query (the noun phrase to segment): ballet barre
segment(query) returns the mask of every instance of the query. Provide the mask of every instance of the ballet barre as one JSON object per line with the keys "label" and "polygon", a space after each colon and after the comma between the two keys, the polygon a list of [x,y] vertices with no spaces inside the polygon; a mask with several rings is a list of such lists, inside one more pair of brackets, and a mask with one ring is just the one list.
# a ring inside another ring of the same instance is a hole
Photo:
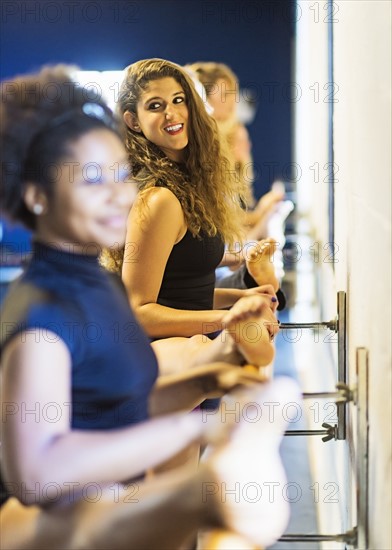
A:
{"label": "ballet barre", "polygon": [[[355,400],[355,389],[350,389],[345,383],[339,383],[336,385],[337,391],[335,392],[317,392],[303,393],[302,396],[305,399],[330,399],[335,401],[336,405],[343,403],[348,403]],[[324,436],[321,441],[326,442],[333,439],[335,440],[339,439],[338,434],[338,424],[333,426],[327,423],[323,423],[322,426],[325,430],[289,430],[285,432],[285,436],[306,436],[319,435]]]}
{"label": "ballet barre", "polygon": [[344,533],[334,535],[310,534],[293,534],[283,535],[278,541],[285,542],[342,542],[355,547],[358,538],[357,533],[357,527],[351,530]]}
{"label": "ballet barre", "polygon": [[[343,382],[337,383],[337,392],[319,392],[303,394],[303,398],[330,398],[335,400],[336,404],[346,406],[350,404],[356,408],[356,429],[357,441],[355,462],[356,474],[356,518],[357,525],[343,533],[333,534],[285,534],[278,541],[285,542],[343,542],[346,549],[351,548],[361,550],[369,549],[368,524],[368,496],[369,462],[369,425],[368,402],[368,352],[366,348],[361,347],[356,349],[356,384],[354,388],[350,388]],[[318,435],[322,432],[326,434],[323,440],[338,439],[338,425],[332,426],[323,423],[325,430],[303,431],[303,435]],[[284,435],[292,435],[289,431]]]}
{"label": "ballet barre", "polygon": [[324,322],[297,323],[279,323],[279,328],[285,330],[301,328],[310,329],[323,328],[327,328],[337,333],[337,319],[335,319],[330,321]]}
{"label": "ballet barre", "polygon": [[[324,435],[323,441],[328,441],[332,439],[342,440],[346,439],[346,406],[349,401],[353,399],[352,392],[347,386],[346,344],[346,293],[340,290],[337,294],[337,315],[335,319],[327,321],[304,323],[279,323],[280,330],[288,330],[301,328],[315,330],[313,329],[325,328],[337,333],[338,359],[337,387],[339,395],[335,400],[337,408],[337,415],[338,423],[333,427],[326,424],[326,430],[299,430],[287,431],[284,435]],[[328,397],[336,394],[329,394],[322,392],[307,395],[319,397]],[[303,397],[308,397],[305,393]]]}

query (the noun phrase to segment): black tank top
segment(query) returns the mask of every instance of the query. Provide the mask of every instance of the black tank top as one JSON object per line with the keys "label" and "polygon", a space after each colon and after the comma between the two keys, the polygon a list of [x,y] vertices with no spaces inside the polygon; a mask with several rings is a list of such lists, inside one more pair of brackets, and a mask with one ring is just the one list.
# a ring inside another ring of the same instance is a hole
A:
{"label": "black tank top", "polygon": [[193,237],[192,233],[188,230],[182,240],[174,246],[167,262],[157,302],[162,305],[176,309],[191,310],[209,310],[213,308],[213,303],[215,280],[215,270],[221,261],[224,253],[224,243],[219,235],[210,237],[202,233],[199,238]]}

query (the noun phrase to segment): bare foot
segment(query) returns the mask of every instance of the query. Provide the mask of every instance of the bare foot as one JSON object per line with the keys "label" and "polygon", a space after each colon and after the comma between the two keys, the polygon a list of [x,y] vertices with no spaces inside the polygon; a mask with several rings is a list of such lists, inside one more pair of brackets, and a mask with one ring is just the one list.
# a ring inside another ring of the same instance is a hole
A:
{"label": "bare foot", "polygon": [[268,230],[268,224],[270,219],[284,198],[284,190],[275,190],[273,189],[264,195],[258,202],[253,212],[256,216],[251,228],[248,233],[248,239],[260,239],[269,235]]}
{"label": "bare foot", "polygon": [[263,195],[259,200],[257,204],[255,209],[262,215],[267,215],[273,211],[277,204],[281,202],[284,198],[285,192],[281,190],[271,190]]}
{"label": "bare foot", "polygon": [[264,297],[255,294],[240,299],[230,310],[223,320],[225,328],[220,337],[221,338],[231,337],[234,341],[239,351],[249,364],[257,366],[264,366],[270,364],[274,356],[274,351],[273,340],[279,329],[277,321],[268,304],[269,297]]}
{"label": "bare foot", "polygon": [[250,245],[247,247],[246,254],[246,266],[248,271],[258,285],[271,284],[274,288],[276,292],[279,287],[279,282],[276,275],[272,257],[277,247],[277,242],[273,239],[269,238]]}
{"label": "bare foot", "polygon": [[[236,411],[236,425],[231,433],[228,443],[215,450],[209,457],[205,465],[216,481],[205,484],[203,497],[215,503],[223,524],[229,529],[240,535],[258,548],[265,548],[271,545],[283,534],[289,520],[289,504],[285,495],[286,477],[279,453],[279,445],[287,423],[287,403],[300,402],[299,386],[291,379],[282,376],[267,384],[260,385],[252,391],[242,392],[236,396],[235,408],[231,405],[226,412],[228,422]],[[227,419],[221,415],[226,411],[221,409],[220,413],[222,423]],[[269,406],[274,403],[273,411]]]}

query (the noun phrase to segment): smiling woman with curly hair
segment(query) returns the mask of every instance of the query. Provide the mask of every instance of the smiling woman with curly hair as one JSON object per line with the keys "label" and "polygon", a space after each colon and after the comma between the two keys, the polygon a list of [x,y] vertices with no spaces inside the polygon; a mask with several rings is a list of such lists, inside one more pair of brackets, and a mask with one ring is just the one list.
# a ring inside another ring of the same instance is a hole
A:
{"label": "smiling woman with curly hair", "polygon": [[[126,143],[133,175],[139,186],[140,192],[129,217],[124,255],[109,251],[103,258],[104,265],[110,269],[120,271],[133,307],[146,331],[151,337],[188,336],[221,330],[225,310],[247,293],[274,294],[269,285],[246,290],[232,289],[215,289],[215,270],[222,260],[225,243],[232,244],[241,240],[242,211],[240,203],[243,190],[235,178],[222,148],[215,121],[210,117],[188,74],[179,65],[160,59],[147,59],[128,66],[119,94],[119,110],[125,124]],[[265,300],[272,301],[269,294]]]}

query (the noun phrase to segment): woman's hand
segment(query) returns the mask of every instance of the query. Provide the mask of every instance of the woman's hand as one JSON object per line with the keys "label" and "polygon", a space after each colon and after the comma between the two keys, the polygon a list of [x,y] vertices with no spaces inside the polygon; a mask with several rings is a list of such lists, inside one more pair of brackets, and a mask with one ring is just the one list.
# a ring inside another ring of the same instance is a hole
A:
{"label": "woman's hand", "polygon": [[265,300],[265,302],[271,310],[273,312],[275,312],[279,304],[274,288],[271,284],[262,285],[257,287],[252,288],[243,290],[243,295],[246,296],[258,295],[263,297]]}

